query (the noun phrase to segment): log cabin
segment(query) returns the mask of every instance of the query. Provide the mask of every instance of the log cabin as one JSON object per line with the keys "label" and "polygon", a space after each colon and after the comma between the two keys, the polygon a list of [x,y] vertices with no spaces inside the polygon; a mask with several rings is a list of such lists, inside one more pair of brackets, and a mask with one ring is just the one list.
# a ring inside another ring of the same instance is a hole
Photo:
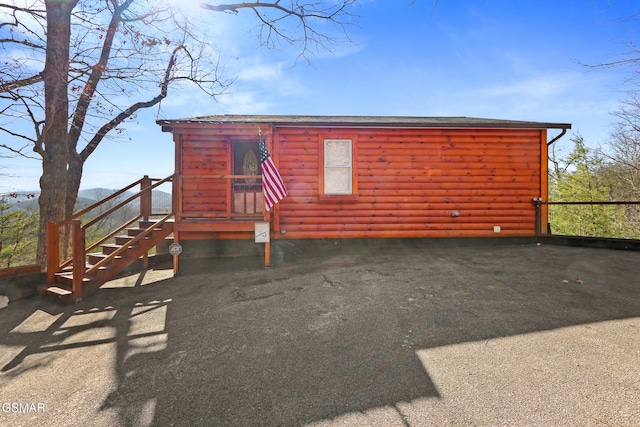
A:
{"label": "log cabin", "polygon": [[[173,184],[175,222],[174,237],[175,242],[242,240],[254,242],[256,223],[268,223],[270,240],[287,239],[434,238],[453,237],[523,237],[536,235],[536,223],[546,225],[546,210],[537,223],[534,198],[547,199],[547,147],[571,128],[571,124],[460,117],[422,117],[215,115],[211,116],[156,121],[164,131],[172,133],[175,144],[175,173]],[[265,209],[261,179],[259,141],[263,139],[288,191],[288,195],[270,210]],[[558,135],[549,142],[547,134],[549,130]],[[269,262],[267,245],[264,262]]]}

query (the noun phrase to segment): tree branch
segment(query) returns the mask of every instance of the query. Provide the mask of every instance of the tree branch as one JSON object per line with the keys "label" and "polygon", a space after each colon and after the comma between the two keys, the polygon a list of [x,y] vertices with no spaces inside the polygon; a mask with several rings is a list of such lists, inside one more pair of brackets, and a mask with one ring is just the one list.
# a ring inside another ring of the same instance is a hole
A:
{"label": "tree branch", "polygon": [[[22,152],[26,147],[26,146],[19,149],[15,149],[5,144],[0,144],[0,148],[4,149],[10,152],[25,158],[40,160],[36,157],[30,156]],[[0,131],[2,131],[6,132],[15,137],[20,137],[24,138],[24,136],[16,134],[7,130],[3,128],[0,128]]]}
{"label": "tree branch", "polygon": [[151,107],[157,104],[167,96],[169,83],[172,81],[171,75],[177,60],[177,55],[180,50],[188,51],[182,45],[175,48],[168,63],[163,80],[160,85],[160,93],[149,101],[138,102],[124,110],[106,124],[102,126],[83,150],[80,154],[80,158],[82,162],[86,161],[89,156],[93,153],[99,144],[110,131],[114,129],[138,110]]}
{"label": "tree branch", "polygon": [[19,88],[24,87],[38,83],[42,82],[43,78],[42,73],[38,73],[38,74],[22,79],[11,81],[4,83],[0,83],[0,93],[4,93],[12,91]]}
{"label": "tree branch", "polygon": [[46,50],[46,47],[41,45],[36,44],[28,41],[29,40],[19,40],[8,38],[2,38],[4,39],[0,39],[0,44],[8,44],[8,43],[21,45],[44,51]]}
{"label": "tree branch", "polygon": [[98,84],[100,81],[108,63],[117,28],[121,22],[122,14],[131,4],[133,0],[126,0],[123,4],[115,8],[110,21],[102,48],[100,57],[97,63],[92,68],[91,73],[79,100],[78,100],[69,131],[69,153],[75,153],[78,141],[85,123],[86,114]]}
{"label": "tree branch", "polygon": [[[237,14],[240,9],[251,9],[262,24],[259,36],[264,47],[273,48],[278,37],[290,44],[300,41],[302,46],[301,56],[306,58],[306,53],[310,48],[311,44],[323,50],[329,50],[328,45],[338,43],[337,39],[326,33],[321,32],[314,27],[313,21],[323,21],[332,23],[340,29],[345,39],[349,40],[345,28],[347,24],[345,19],[354,16],[346,8],[355,4],[357,0],[344,0],[332,2],[291,0],[290,6],[283,6],[280,0],[272,2],[252,2],[232,3],[216,5],[205,3],[199,4],[202,8],[213,11]],[[287,28],[281,22],[290,17],[296,19],[300,25],[301,37],[297,38],[287,33]],[[275,11],[275,15],[270,15],[268,11]]]}
{"label": "tree branch", "polygon": [[7,4],[0,4],[0,9],[8,9],[12,11],[13,13],[18,12],[23,12],[35,15],[42,15],[46,12],[43,10],[37,10],[30,8],[25,8]]}

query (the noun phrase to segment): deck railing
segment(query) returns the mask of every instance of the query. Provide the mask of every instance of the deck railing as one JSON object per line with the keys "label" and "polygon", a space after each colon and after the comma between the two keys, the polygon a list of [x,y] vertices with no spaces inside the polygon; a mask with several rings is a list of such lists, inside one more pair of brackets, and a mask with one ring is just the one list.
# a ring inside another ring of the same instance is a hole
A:
{"label": "deck railing", "polygon": [[[176,220],[195,220],[199,219],[220,220],[256,220],[264,217],[261,180],[261,175],[230,175],[182,175],[177,178],[177,183],[179,190],[175,191],[177,195],[176,206]],[[189,205],[195,202],[202,203],[202,209]],[[208,195],[204,198],[195,196],[203,193]],[[186,189],[185,184],[194,187]],[[201,189],[195,190],[201,184]]]}
{"label": "deck railing", "polygon": [[[540,198],[534,198],[533,202],[536,208],[536,236],[551,235],[552,233],[551,225],[548,225],[546,233],[543,233],[543,209],[547,209],[548,206],[592,206],[590,207],[599,206],[640,206],[640,201],[566,201],[560,202],[548,201],[544,201]],[[611,238],[628,238],[632,239],[635,237],[614,236]],[[590,237],[596,237],[607,238],[612,236],[587,236]],[[579,237],[588,237],[586,236],[576,236]]]}

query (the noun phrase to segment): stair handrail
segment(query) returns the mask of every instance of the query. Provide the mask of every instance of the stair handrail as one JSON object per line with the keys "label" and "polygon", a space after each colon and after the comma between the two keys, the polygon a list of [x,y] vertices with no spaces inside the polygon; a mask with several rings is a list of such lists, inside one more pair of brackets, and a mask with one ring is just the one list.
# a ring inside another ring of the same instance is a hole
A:
{"label": "stair handrail", "polygon": [[[138,215],[125,223],[113,231],[91,245],[84,250],[88,253],[106,241],[112,238],[120,232],[126,228],[134,223],[141,218],[141,215]],[[73,258],[70,258],[60,265],[60,268],[63,269],[71,264],[72,264]]]}
{"label": "stair handrail", "polygon": [[[124,201],[106,211],[82,226],[85,229],[94,224],[116,210],[129,203],[139,197],[146,196],[155,188],[174,179],[175,173],[161,180],[151,179],[146,175],[142,178],[136,181],[78,212],[58,223],[48,223],[47,230],[48,237],[47,262],[47,280],[49,284],[54,283],[56,273],[73,262],[73,258],[67,259],[61,266],[60,259],[60,247],[59,230],[76,219],[124,193],[137,185],[144,185],[143,182],[159,181],[152,185],[148,185],[135,194],[131,196]],[[154,214],[150,211],[143,215],[141,206],[141,214],[135,219],[148,215]],[[171,214],[173,214],[173,203],[172,210]]]}
{"label": "stair handrail", "polygon": [[119,190],[87,207],[58,223],[55,224],[59,227],[64,226],[68,224],[72,221],[93,210],[103,204],[115,198],[141,183],[145,178],[142,178],[137,181]]}
{"label": "stair handrail", "polygon": [[132,218],[128,221],[113,231],[91,245],[86,248],[87,253],[88,252],[92,251],[102,244],[108,240],[112,238],[125,229],[133,224],[143,216],[139,215]]}
{"label": "stair handrail", "polygon": [[169,219],[175,214],[169,213],[156,222],[154,222],[147,228],[125,244],[120,247],[110,254],[86,270],[85,275],[88,276],[96,272],[100,268],[106,265],[116,257],[123,253],[135,244],[151,233],[160,226],[161,226]]}
{"label": "stair handrail", "polygon": [[[105,217],[122,207],[139,197],[143,194],[152,190],[160,185],[165,183],[173,177],[172,175],[166,178],[165,178],[150,186],[148,186],[116,205],[99,215],[95,218],[83,225],[85,229],[96,223]],[[142,180],[138,181],[141,182]]]}

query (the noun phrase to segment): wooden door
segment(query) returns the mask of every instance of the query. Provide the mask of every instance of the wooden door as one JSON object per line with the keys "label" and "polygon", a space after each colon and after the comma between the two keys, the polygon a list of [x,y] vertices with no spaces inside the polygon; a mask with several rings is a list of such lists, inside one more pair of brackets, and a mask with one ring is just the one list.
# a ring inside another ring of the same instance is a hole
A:
{"label": "wooden door", "polygon": [[[232,191],[232,196],[234,213],[255,214],[262,213],[263,202],[262,195],[262,184],[260,178],[237,178],[233,180]],[[251,175],[256,176],[260,175],[260,162],[258,142],[233,142],[233,175]]]}

